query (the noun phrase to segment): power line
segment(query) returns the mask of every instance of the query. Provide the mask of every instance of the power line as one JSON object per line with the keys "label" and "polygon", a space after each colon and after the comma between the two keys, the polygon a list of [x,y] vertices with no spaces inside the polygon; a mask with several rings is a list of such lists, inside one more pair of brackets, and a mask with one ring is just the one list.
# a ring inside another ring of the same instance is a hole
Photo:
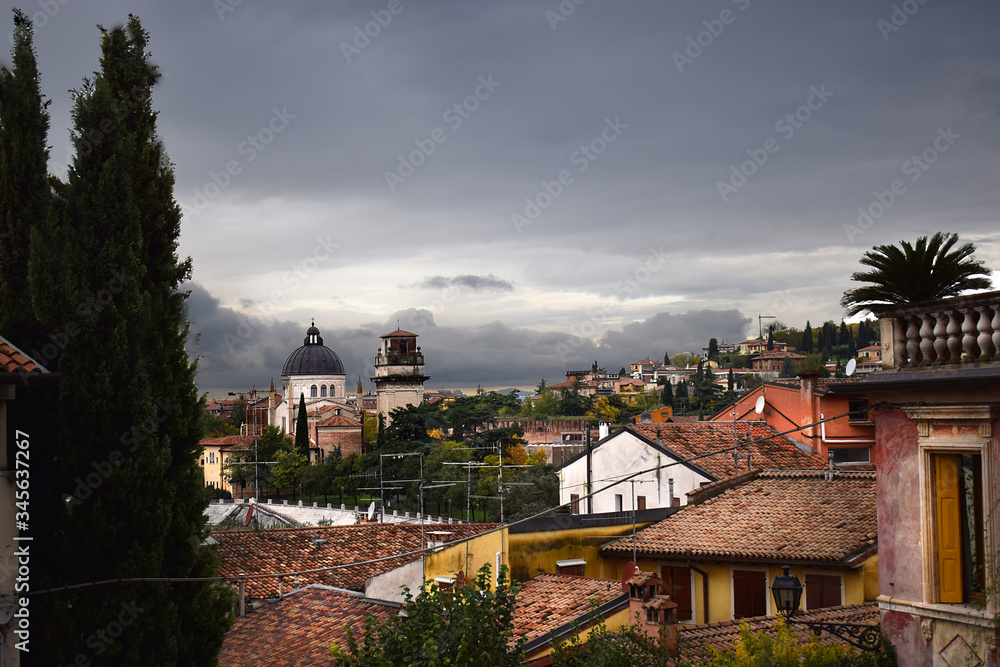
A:
{"label": "power line", "polygon": [[[51,588],[27,593],[32,596],[119,583],[201,583],[212,582],[225,583],[243,580],[280,578],[333,571],[346,568],[378,563],[408,556],[432,552],[435,547],[414,550],[377,558],[313,569],[274,573],[237,575],[191,578],[161,578],[135,577],[110,579]],[[728,447],[638,471],[572,501],[560,504],[509,524],[501,524],[496,527],[476,534],[477,538],[547,515],[557,510],[601,493],[641,475],[723,453],[783,436],[830,421],[836,420],[853,414],[849,411],[842,414],[822,419],[815,422],[784,431],[757,438]],[[465,542],[467,548],[473,536],[468,536],[448,543],[449,547]]]}

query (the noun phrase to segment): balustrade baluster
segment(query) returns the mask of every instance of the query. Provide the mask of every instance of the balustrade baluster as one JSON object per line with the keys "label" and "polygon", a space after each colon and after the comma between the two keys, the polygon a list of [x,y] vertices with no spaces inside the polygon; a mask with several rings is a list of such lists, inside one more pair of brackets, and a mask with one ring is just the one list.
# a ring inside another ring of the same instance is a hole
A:
{"label": "balustrade baluster", "polygon": [[892,321],[893,339],[893,353],[894,367],[902,367],[906,365],[907,361],[907,343],[905,335],[904,319],[896,316]]}
{"label": "balustrade baluster", "polygon": [[970,361],[974,361],[979,355],[976,339],[977,332],[976,323],[977,316],[975,308],[967,307],[961,310],[965,317],[962,325],[963,337],[962,341],[963,345],[963,360]]}
{"label": "balustrade baluster", "polygon": [[907,360],[907,365],[917,365],[920,361],[920,346],[919,325],[920,319],[916,317],[907,318],[906,340]]}
{"label": "balustrade baluster", "polygon": [[933,330],[933,347],[935,355],[935,361],[939,363],[944,363],[948,357],[946,329],[947,315],[944,311],[938,311],[933,314],[935,322]]}
{"label": "balustrade baluster", "polygon": [[994,304],[993,309],[994,315],[991,323],[992,333],[992,339],[993,347],[995,351],[994,360],[1000,360],[1000,304]]}
{"label": "balustrade baluster", "polygon": [[979,334],[977,339],[977,343],[980,351],[980,361],[989,361],[996,350],[993,345],[991,337],[991,326],[990,321],[991,315],[989,306],[976,306],[975,308],[979,315],[977,327]]}
{"label": "balustrade baluster", "polygon": [[931,323],[932,319],[930,313],[917,316],[920,321],[919,335],[920,339],[919,347],[921,354],[921,363],[927,363],[933,362],[935,358],[935,352],[933,342],[933,328]]}
{"label": "balustrade baluster", "polygon": [[961,359],[962,342],[961,337],[961,328],[962,314],[957,310],[950,310],[948,314],[949,319],[946,330],[948,335],[947,344],[949,355],[948,359],[949,363],[958,363]]}

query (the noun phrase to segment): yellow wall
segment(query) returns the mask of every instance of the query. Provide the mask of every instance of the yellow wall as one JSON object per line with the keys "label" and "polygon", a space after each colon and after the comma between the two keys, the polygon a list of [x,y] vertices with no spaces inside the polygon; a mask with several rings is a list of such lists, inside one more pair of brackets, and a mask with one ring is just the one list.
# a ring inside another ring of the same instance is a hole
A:
{"label": "yellow wall", "polygon": [[[707,573],[709,582],[709,618],[705,620],[704,607],[703,579],[699,573],[692,571],[692,583],[694,606],[694,622],[699,623],[724,621],[732,619],[731,582],[731,568],[759,569],[760,565],[711,562],[657,560],[640,558],[637,564],[639,570],[658,574],[663,566],[692,566]],[[877,556],[872,556],[859,567],[844,572],[844,601],[846,605],[856,604],[876,599],[878,590],[877,573]],[[621,579],[623,570],[631,558],[602,558],[600,573],[591,575],[612,579]],[[804,583],[806,571],[818,571],[822,568],[791,566],[790,573]],[[782,573],[782,566],[778,564],[768,565],[768,586],[773,584],[775,577]],[[769,613],[775,613],[773,601],[768,590]],[[801,605],[805,607],[805,594]],[[829,573],[838,571],[830,568]]]}
{"label": "yellow wall", "polygon": [[[627,606],[621,610],[605,618],[605,625],[608,630],[616,630],[629,624],[629,607]],[[533,661],[548,655],[553,651],[551,643],[525,657],[525,658]],[[576,633],[582,643],[586,643],[593,629],[591,625]],[[570,640],[572,633],[568,633],[559,640],[566,642]]]}
{"label": "yellow wall", "polygon": [[[222,477],[222,454],[218,445],[203,446],[199,459],[200,461],[204,461],[203,469],[204,479],[204,486],[209,486],[210,482],[217,488],[228,488]],[[210,453],[214,455],[214,463],[209,463]]]}
{"label": "yellow wall", "polygon": [[[620,572],[608,574],[599,554],[600,547],[608,541],[603,540],[587,539],[596,536],[618,537],[631,534],[632,526],[628,525],[598,526],[574,529],[520,533],[510,535],[510,553],[512,576],[517,581],[525,581],[534,577],[541,573],[558,573],[556,562],[561,560],[582,559],[586,561],[585,575],[589,577],[611,578],[615,579],[620,578]],[[652,524],[648,523],[641,523],[636,526],[637,530]]]}
{"label": "yellow wall", "polygon": [[[433,580],[437,577],[456,577],[459,571],[464,571],[469,578],[474,577],[484,564],[490,564],[491,572],[491,588],[497,575],[496,560],[496,552],[502,552],[501,565],[510,565],[507,561],[508,530],[505,526],[502,530],[496,530],[486,534],[472,537],[468,543],[468,563],[466,559],[466,543],[462,542],[443,548],[426,556],[424,562],[424,581]],[[456,537],[461,537],[461,527],[456,527]]]}

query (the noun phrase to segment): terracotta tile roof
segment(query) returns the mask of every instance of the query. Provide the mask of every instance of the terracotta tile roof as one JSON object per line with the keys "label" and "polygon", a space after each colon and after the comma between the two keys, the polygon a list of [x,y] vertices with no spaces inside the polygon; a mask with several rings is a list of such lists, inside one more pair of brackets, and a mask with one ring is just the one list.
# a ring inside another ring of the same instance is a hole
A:
{"label": "terracotta tile roof", "polygon": [[417,334],[403,330],[398,329],[383,335],[379,338],[398,337],[417,337]]}
{"label": "terracotta tile roof", "polygon": [[[685,506],[675,514],[637,533],[637,553],[650,556],[765,561],[802,561],[848,566],[872,551],[877,543],[875,492],[875,472],[836,471],[828,481],[823,471],[764,471],[745,482],[699,504]],[[610,543],[601,549],[602,554],[613,555],[633,552],[631,537]]]}
{"label": "terracotta tile roof", "polygon": [[[690,422],[678,421],[671,423],[629,425],[628,428],[651,440],[661,439],[662,445],[684,459],[730,448],[734,445],[734,428],[732,423],[698,421]],[[740,455],[750,454],[750,462],[753,468],[786,470],[795,469],[823,469],[827,462],[815,455],[805,452],[796,444],[765,424],[741,421],[736,432],[741,441],[762,439],[739,451]],[[733,454],[732,450],[695,459],[692,463],[717,479],[729,477],[735,473]],[[746,458],[740,460],[740,470],[746,470]]]}
{"label": "terracotta tile roof", "polygon": [[[816,378],[815,392],[820,393],[828,393],[831,385],[841,385],[857,383],[864,379],[858,376],[853,377],[839,378]],[[768,385],[775,385],[793,388],[797,390],[801,388],[801,382],[800,378],[779,378],[764,381]]]}
{"label": "terracotta tile roof", "polygon": [[[421,549],[421,526],[417,524],[362,524],[350,526],[294,528],[253,531],[213,531],[210,535],[219,542],[220,564],[219,575],[229,577],[244,574],[263,574],[307,570],[371,560],[415,551]],[[295,576],[285,578],[284,587],[290,589],[312,583],[319,583],[354,591],[363,591],[367,579],[415,560],[419,557],[411,554],[382,561],[298,576],[298,584]],[[247,593],[256,599],[278,597],[278,577],[247,580]],[[424,524],[424,531],[452,531],[452,536],[437,536],[436,542],[452,542],[466,537],[466,524]],[[497,524],[472,524],[469,531],[474,535],[495,528]]]}
{"label": "terracotta tile roof", "polygon": [[23,352],[16,346],[6,339],[0,336],[0,372],[13,373],[48,373],[49,371],[40,364]]}
{"label": "terracotta tile roof", "polygon": [[334,665],[329,651],[331,644],[346,645],[345,627],[349,626],[360,636],[367,613],[381,619],[397,611],[398,605],[379,602],[318,586],[311,586],[286,596],[281,601],[269,604],[237,620],[225,637],[217,664],[226,667],[256,667],[260,665],[301,666],[310,665]]}
{"label": "terracotta tile roof", "polygon": [[320,427],[362,427],[359,421],[340,415],[335,415],[321,422],[316,426]]}
{"label": "terracotta tile roof", "polygon": [[234,447],[241,449],[253,444],[254,436],[250,435],[231,435],[216,438],[205,438],[199,441],[199,445],[203,447],[212,446]]}
{"label": "terracotta tile roof", "polygon": [[[773,637],[776,616],[764,616],[698,625],[680,625],[680,639],[693,656],[703,655],[707,658],[709,646],[725,651],[735,648],[739,635],[741,622],[746,620],[752,632],[765,631]],[[881,619],[876,601],[861,604],[826,608],[797,613],[795,619],[867,625],[877,625]],[[813,633],[806,626],[790,625],[803,643],[807,642]],[[822,632],[819,637],[821,643],[848,645],[845,641],[826,632]]]}
{"label": "terracotta tile roof", "polygon": [[574,620],[583,625],[591,609],[590,600],[595,599],[602,605],[623,596],[620,581],[559,574],[541,574],[521,584],[516,600],[512,641],[522,637],[527,642],[542,636]]}

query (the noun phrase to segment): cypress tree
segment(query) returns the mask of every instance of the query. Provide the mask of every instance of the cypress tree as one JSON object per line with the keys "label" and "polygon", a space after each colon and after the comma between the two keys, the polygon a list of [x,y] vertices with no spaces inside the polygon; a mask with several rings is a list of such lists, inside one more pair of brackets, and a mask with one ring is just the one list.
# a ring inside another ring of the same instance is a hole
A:
{"label": "cypress tree", "polygon": [[667,406],[673,406],[673,391],[671,383],[668,381],[663,385],[663,389],[661,391],[661,401],[662,405]]}
{"label": "cypress tree", "polygon": [[308,419],[304,398],[304,393],[301,393],[296,423],[296,428],[294,444],[296,451],[300,454],[305,455],[308,459],[309,453]]}
{"label": "cypress tree", "polygon": [[800,344],[800,349],[807,354],[812,353],[814,350],[813,331],[808,320],[806,326],[803,332],[801,346]]}
{"label": "cypress tree", "polygon": [[732,368],[730,368],[727,375],[727,389],[729,392],[733,392],[735,387],[735,381],[734,374]]}
{"label": "cypress tree", "polygon": [[[31,230],[47,217],[51,198],[47,174],[48,150],[46,146],[49,118],[41,93],[33,37],[32,21],[21,11],[15,8],[12,54],[12,70],[0,65],[0,332],[49,369],[54,370],[57,347],[44,348],[45,331],[36,318],[31,306],[29,276]],[[51,355],[40,354],[41,349],[52,351]]]}
{"label": "cypress tree", "polygon": [[[66,324],[69,312],[77,334],[69,337],[59,363],[62,376],[58,405],[60,482],[67,493],[65,512],[50,536],[53,552],[73,555],[40,575],[44,587],[132,577],[207,577],[217,573],[217,553],[202,544],[207,535],[203,514],[207,502],[198,461],[202,406],[195,383],[195,366],[185,351],[188,329],[181,283],[189,277],[191,260],[176,257],[181,212],[173,198],[173,171],[156,133],[151,91],[159,76],[146,51],[148,36],[135,16],[130,16],[127,26],[102,31],[100,71],[73,94],[74,156],[66,185],[45,229],[37,231],[38,248],[62,254],[59,262],[36,262],[31,269],[37,312],[50,331]],[[40,664],[67,664],[91,648],[88,638],[127,611],[133,621],[117,640],[103,647],[106,658],[120,665],[213,664],[232,616],[232,591],[210,583],[115,583],[43,596],[40,602],[44,609]]]}

